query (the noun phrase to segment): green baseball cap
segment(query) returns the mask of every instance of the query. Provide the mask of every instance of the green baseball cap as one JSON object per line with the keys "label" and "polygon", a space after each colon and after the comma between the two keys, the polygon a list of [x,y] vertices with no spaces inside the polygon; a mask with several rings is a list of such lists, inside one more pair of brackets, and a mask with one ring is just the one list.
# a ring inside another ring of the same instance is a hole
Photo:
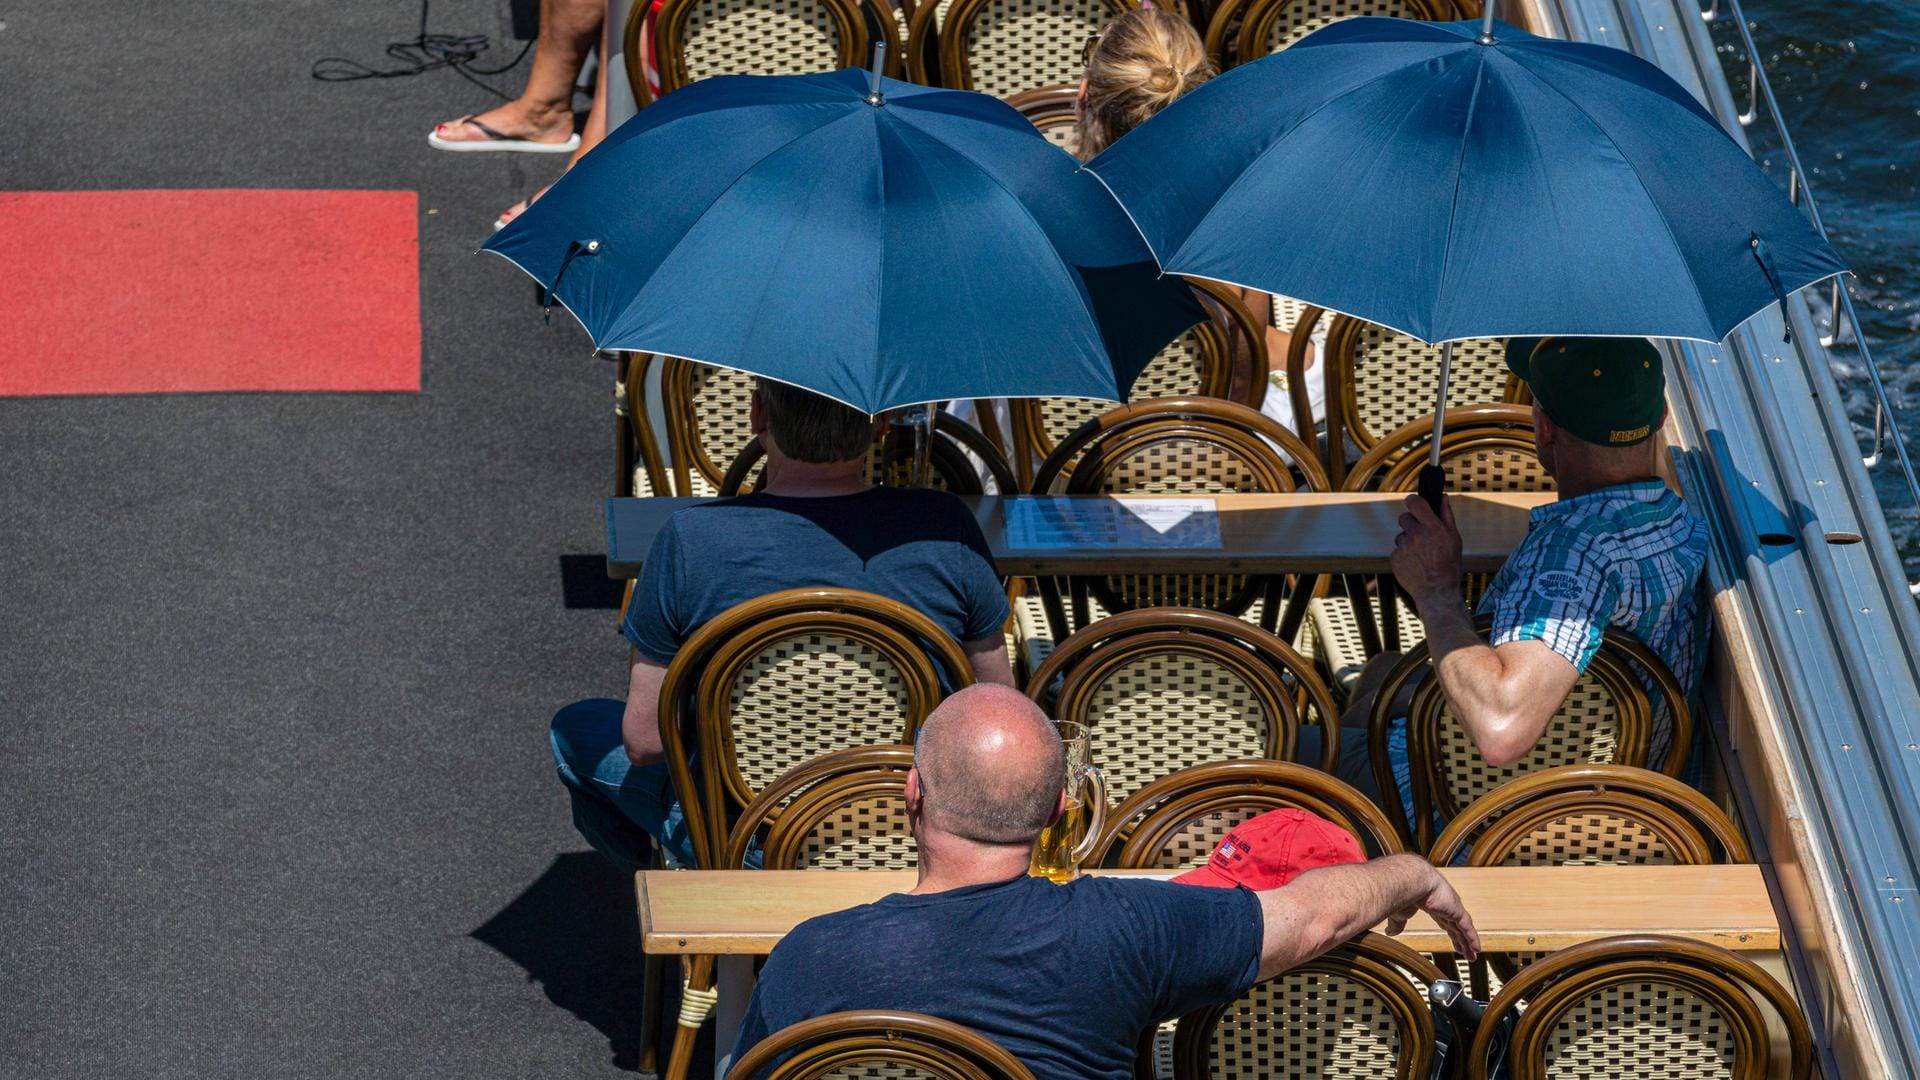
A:
{"label": "green baseball cap", "polygon": [[1573,337],[1512,338],[1507,345],[1506,364],[1513,374],[1528,383],[1535,401],[1553,422],[1581,440],[1603,446],[1633,445],[1648,439],[1665,418],[1663,361],[1658,351],[1645,338]]}

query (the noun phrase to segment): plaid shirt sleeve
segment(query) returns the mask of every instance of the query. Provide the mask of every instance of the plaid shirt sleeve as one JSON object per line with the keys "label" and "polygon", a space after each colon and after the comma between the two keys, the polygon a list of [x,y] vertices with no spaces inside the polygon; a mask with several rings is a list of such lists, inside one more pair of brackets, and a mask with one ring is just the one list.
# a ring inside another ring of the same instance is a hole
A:
{"label": "plaid shirt sleeve", "polygon": [[1495,646],[1518,640],[1540,640],[1583,673],[1597,651],[1621,597],[1620,584],[1607,556],[1602,535],[1585,528],[1547,528],[1534,530],[1508,560],[1480,605],[1480,613],[1493,615],[1490,643]]}

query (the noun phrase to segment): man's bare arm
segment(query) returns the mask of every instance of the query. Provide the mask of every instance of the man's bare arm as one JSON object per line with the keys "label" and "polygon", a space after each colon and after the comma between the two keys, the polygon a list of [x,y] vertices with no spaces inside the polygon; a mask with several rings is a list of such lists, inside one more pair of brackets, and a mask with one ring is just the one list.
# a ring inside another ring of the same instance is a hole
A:
{"label": "man's bare arm", "polygon": [[1456,951],[1471,961],[1479,952],[1479,939],[1471,919],[1455,892],[1432,866],[1418,856],[1407,854],[1383,857],[1370,862],[1324,867],[1305,872],[1287,885],[1259,893],[1264,921],[1259,980],[1271,978],[1332,948],[1385,920],[1388,934],[1398,934],[1416,911],[1424,909],[1449,936]]}
{"label": "man's bare arm", "polygon": [[650,765],[664,760],[664,750],[660,734],[658,719],[660,691],[667,671],[666,667],[636,654],[632,663],[629,688],[622,724],[622,737],[629,760],[636,766]]}
{"label": "man's bare arm", "polygon": [[1461,594],[1461,541],[1447,500],[1438,515],[1417,495],[1408,498],[1392,560],[1396,578],[1414,602],[1425,628],[1437,678],[1484,760],[1497,767],[1519,760],[1536,744],[1578,677],[1574,666],[1539,640],[1514,641],[1494,648],[1478,636]]}
{"label": "man's bare arm", "polygon": [[962,644],[977,683],[992,683],[1013,687],[1015,682],[1004,636],[1000,633],[995,634]]}

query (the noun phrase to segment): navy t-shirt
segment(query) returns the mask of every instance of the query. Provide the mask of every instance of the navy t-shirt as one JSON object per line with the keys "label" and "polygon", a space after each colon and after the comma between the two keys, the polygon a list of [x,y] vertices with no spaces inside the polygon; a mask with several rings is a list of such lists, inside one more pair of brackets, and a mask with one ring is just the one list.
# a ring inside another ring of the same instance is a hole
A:
{"label": "navy t-shirt", "polygon": [[921,896],[902,894],[806,921],[785,937],[768,958],[741,1027],[733,1059],[776,1030],[815,1016],[850,1009],[895,1009],[924,1013],[965,1025],[1003,1045],[1040,1078],[1130,1078],[1141,1034],[1154,1024],[1243,994],[1256,980],[1263,926],[1260,902],[1252,891],[1089,876],[1063,886],[1024,875],[1016,879]]}
{"label": "navy t-shirt", "polygon": [[795,497],[756,493],[681,510],[670,517],[650,547],[623,623],[623,632],[641,656],[664,666],[700,626],[737,604],[783,589],[833,586],[861,590],[897,600],[925,614],[961,643],[998,635],[1008,614],[1006,595],[977,522],[968,507],[950,494],[933,490],[877,487],[851,495]]}

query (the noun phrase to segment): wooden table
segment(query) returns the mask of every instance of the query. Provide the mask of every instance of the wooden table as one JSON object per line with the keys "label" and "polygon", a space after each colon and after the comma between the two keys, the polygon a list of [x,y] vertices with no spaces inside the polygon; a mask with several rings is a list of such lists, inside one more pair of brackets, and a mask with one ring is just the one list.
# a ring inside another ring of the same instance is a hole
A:
{"label": "wooden table", "polygon": [[[1008,527],[1008,503],[1037,496],[963,496],[972,505],[1001,574],[1012,577],[1088,574],[1157,573],[1387,573],[1405,494],[1305,493],[1196,496],[1213,500],[1218,515],[1219,547],[1128,547],[1020,548],[1013,546]],[[1471,573],[1495,571],[1526,533],[1531,509],[1553,501],[1552,493],[1460,494],[1451,497],[1462,535],[1464,569]],[[607,499],[608,571],[615,578],[634,578],[655,535],[673,512],[708,500],[698,498]],[[1148,496],[1057,496],[1086,502],[1124,502],[1159,498]]]}
{"label": "wooden table", "polygon": [[[1486,951],[1547,951],[1625,932],[1652,932],[1692,938],[1746,953],[1777,954],[1781,947],[1779,923],[1758,865],[1447,868],[1442,871],[1471,912]],[[914,886],[915,871],[694,871],[648,870],[636,876],[643,949],[650,954],[716,954],[716,1076],[724,1076],[754,980],[753,958],[770,952],[791,928],[811,917],[870,902]],[[1422,913],[1412,921],[1399,939],[1421,951],[1449,951],[1450,940]]]}

